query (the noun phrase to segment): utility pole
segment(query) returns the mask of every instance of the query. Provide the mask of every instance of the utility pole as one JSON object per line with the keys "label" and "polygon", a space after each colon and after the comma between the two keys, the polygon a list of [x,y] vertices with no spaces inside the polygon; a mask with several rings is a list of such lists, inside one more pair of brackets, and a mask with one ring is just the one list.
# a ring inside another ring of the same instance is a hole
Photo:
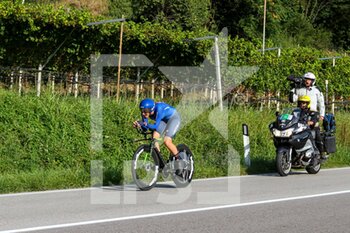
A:
{"label": "utility pole", "polygon": [[[123,20],[121,24],[120,35],[119,52],[118,69],[117,86],[117,93],[116,97],[118,103],[119,100],[120,90],[120,82],[121,66],[122,49],[123,33],[123,26],[124,22]],[[124,18],[123,14],[122,17],[123,18]]]}
{"label": "utility pole", "polygon": [[123,26],[123,24],[126,20],[123,15],[122,18],[107,20],[95,22],[88,23],[87,26],[90,26],[104,24],[108,23],[121,22],[120,40],[119,47],[119,52],[118,65],[118,69],[117,86],[117,92],[116,97],[117,101],[119,101],[120,89],[120,70],[121,64],[122,46]]}
{"label": "utility pole", "polygon": [[266,10],[267,0],[264,0],[264,11],[263,26],[263,41],[262,50],[264,56],[265,48],[265,36],[266,20]]}

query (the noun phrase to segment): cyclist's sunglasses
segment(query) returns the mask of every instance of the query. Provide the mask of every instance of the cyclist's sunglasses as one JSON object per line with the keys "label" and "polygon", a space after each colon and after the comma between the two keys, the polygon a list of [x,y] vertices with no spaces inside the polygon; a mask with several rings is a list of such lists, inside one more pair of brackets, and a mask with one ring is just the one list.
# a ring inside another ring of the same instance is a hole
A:
{"label": "cyclist's sunglasses", "polygon": [[297,102],[300,104],[298,105],[305,104],[309,104],[309,102],[301,101]]}
{"label": "cyclist's sunglasses", "polygon": [[151,113],[152,111],[153,110],[149,108],[148,108],[141,109],[141,112],[144,113]]}

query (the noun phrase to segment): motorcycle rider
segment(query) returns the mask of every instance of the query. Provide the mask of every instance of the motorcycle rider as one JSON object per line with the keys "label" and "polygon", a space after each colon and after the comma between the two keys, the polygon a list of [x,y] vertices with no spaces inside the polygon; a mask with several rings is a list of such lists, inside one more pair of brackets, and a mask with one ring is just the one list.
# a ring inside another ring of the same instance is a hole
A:
{"label": "motorcycle rider", "polygon": [[300,114],[300,121],[309,125],[311,129],[315,129],[313,128],[318,125],[319,113],[315,111],[311,111],[310,108],[311,99],[309,96],[305,95],[306,96],[302,96],[298,97],[298,109],[299,107],[301,111]]}
{"label": "motorcycle rider", "polygon": [[317,148],[322,156],[323,150],[323,143],[322,138],[320,133],[319,122],[319,113],[311,110],[311,99],[308,95],[298,96],[298,109],[299,107],[301,111],[300,114],[300,121],[307,124],[315,133],[315,141],[316,145],[321,144],[320,142],[321,140],[322,144],[321,151],[317,146]]}
{"label": "motorcycle rider", "polygon": [[[310,107],[309,105],[310,110],[315,112],[319,111],[319,120],[324,120],[325,110],[324,97],[322,93],[315,85],[316,80],[316,76],[311,72],[308,72],[303,75],[303,87],[297,88],[293,88],[290,92],[289,98],[290,102],[294,102],[298,101],[299,97],[306,96],[308,96],[310,100]],[[317,148],[319,151],[321,155],[322,159],[326,159],[327,157],[326,158],[323,142],[320,131],[320,127],[317,123],[317,127],[315,124],[314,129],[316,136],[316,140],[315,140]]]}

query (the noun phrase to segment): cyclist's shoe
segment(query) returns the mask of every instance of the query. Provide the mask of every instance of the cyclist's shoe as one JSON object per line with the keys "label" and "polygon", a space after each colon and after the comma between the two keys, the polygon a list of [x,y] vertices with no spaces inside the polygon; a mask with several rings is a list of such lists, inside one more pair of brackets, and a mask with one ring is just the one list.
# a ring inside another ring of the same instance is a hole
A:
{"label": "cyclist's shoe", "polygon": [[178,155],[179,159],[182,160],[187,161],[188,157],[187,159],[187,154],[186,153],[182,151],[183,152],[179,152]]}
{"label": "cyclist's shoe", "polygon": [[175,155],[173,162],[174,162],[174,166],[175,174],[179,176],[182,176],[182,173],[185,166],[185,162],[181,156],[180,154],[176,156]]}
{"label": "cyclist's shoe", "polygon": [[169,159],[166,161],[166,164],[168,164],[169,168],[173,170],[175,170],[175,163],[178,158],[177,158],[174,156],[170,155]]}

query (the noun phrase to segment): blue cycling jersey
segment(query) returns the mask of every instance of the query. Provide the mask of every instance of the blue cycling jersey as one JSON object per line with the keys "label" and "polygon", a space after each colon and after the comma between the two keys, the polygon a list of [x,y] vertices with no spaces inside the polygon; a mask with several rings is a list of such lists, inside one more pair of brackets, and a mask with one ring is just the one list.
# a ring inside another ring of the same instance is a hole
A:
{"label": "blue cycling jersey", "polygon": [[142,116],[142,121],[147,123],[146,129],[156,130],[159,126],[161,121],[164,121],[166,124],[171,117],[176,111],[177,110],[173,107],[165,103],[161,102],[157,102],[155,105],[155,107],[154,114],[150,116],[150,119],[154,120],[156,122],[153,124],[148,124],[148,119]]}

